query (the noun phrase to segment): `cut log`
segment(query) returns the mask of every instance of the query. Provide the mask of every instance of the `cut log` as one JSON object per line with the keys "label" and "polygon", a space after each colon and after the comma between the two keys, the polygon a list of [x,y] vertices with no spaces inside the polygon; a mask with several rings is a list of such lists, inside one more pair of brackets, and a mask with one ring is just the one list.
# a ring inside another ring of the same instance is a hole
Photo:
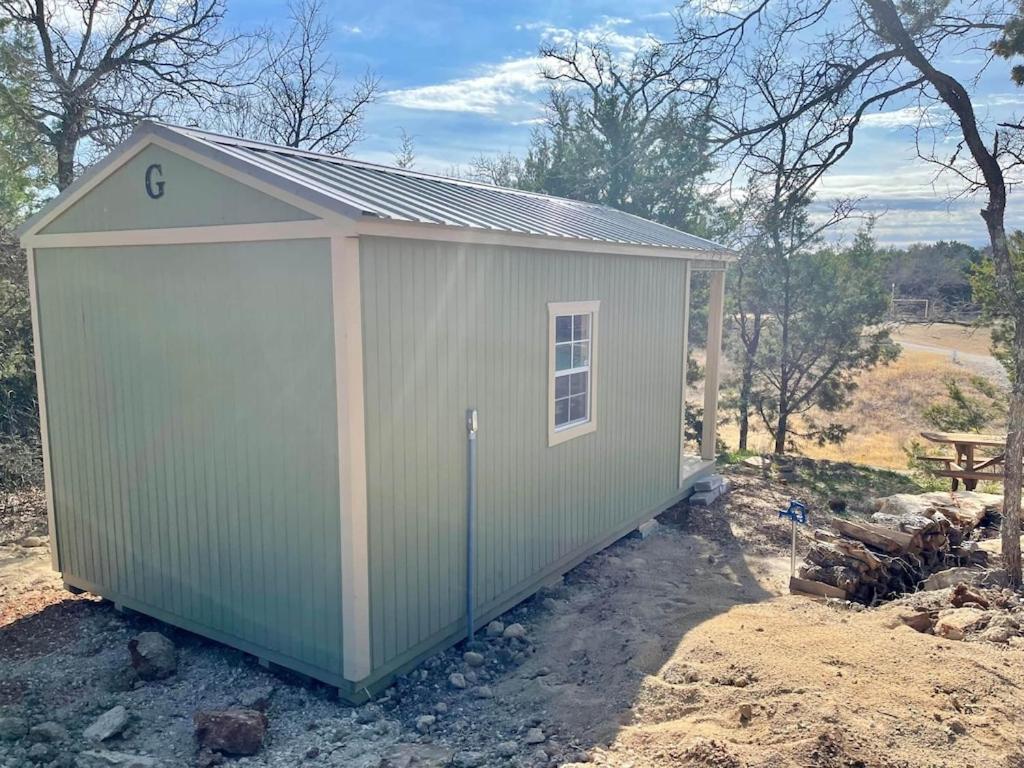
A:
{"label": "cut log", "polygon": [[833,520],[833,525],[842,535],[889,554],[896,555],[909,550],[913,543],[913,536],[875,524],[867,523],[861,523],[837,518]]}
{"label": "cut log", "polygon": [[793,576],[790,580],[790,592],[796,594],[803,594],[812,596],[841,599],[847,599],[847,594],[844,590],[816,581],[809,580]]}

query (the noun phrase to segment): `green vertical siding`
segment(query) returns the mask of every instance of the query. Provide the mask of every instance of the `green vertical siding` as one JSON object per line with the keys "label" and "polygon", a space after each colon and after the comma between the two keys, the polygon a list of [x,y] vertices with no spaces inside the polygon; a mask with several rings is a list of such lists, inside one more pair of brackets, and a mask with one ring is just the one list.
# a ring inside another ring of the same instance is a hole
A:
{"label": "green vertical siding", "polygon": [[60,563],[66,577],[96,585],[100,591],[197,630],[209,632],[331,676],[341,672],[338,470],[329,243],[323,240],[243,244],[36,250],[35,261]]}
{"label": "green vertical siding", "polygon": [[[463,414],[469,406],[480,409],[477,592],[479,606],[499,605],[541,574],[592,546],[676,493],[678,474],[684,262],[671,259],[633,258],[378,238],[361,238],[366,401],[372,649],[375,668],[392,666],[456,629],[464,619],[466,438]],[[601,300],[596,374],[598,430],[594,433],[548,448],[548,301]]]}

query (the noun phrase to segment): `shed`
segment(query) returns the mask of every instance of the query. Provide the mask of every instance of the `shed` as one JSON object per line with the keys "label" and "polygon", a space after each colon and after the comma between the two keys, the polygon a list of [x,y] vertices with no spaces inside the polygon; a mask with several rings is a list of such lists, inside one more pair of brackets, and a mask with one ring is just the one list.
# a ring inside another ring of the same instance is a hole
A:
{"label": "shed", "polygon": [[[145,121],[129,140],[27,223],[21,235],[28,254],[47,497],[54,565],[70,590],[83,590],[334,685],[355,700],[498,614],[679,500],[713,462],[726,248],[695,236],[602,206],[381,166]],[[686,455],[684,436],[686,342],[691,275],[711,271],[703,456]]]}

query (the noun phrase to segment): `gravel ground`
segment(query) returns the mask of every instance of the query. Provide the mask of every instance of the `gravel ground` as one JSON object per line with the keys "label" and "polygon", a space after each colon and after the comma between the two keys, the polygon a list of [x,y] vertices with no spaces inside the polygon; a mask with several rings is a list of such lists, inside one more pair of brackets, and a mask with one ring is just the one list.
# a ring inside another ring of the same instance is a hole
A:
{"label": "gravel ground", "polygon": [[[910,768],[1024,765],[1015,713],[1024,705],[1024,650],[978,642],[955,643],[898,626],[882,611],[859,611],[782,594],[788,574],[788,528],[774,516],[794,490],[749,471],[733,471],[733,494],[706,511],[681,506],[666,513],[651,538],[622,540],[574,569],[563,581],[502,616],[503,633],[522,637],[492,637],[483,631],[470,649],[460,646],[430,659],[370,704],[355,708],[338,701],[329,688],[262,669],[252,657],[137,615],[120,615],[109,603],[62,592],[44,547],[0,546],[0,766],[188,766],[211,763],[209,754],[198,753],[193,718],[197,712],[264,703],[269,725],[265,745],[256,755],[226,761],[239,766],[351,766],[358,768],[597,765],[726,768],[793,766]],[[176,645],[177,671],[165,680],[141,681],[133,673],[127,644],[144,631],[161,631]],[[82,732],[116,705],[125,707],[130,720],[123,732],[98,745]],[[949,701],[970,702],[966,712],[953,710]]]}

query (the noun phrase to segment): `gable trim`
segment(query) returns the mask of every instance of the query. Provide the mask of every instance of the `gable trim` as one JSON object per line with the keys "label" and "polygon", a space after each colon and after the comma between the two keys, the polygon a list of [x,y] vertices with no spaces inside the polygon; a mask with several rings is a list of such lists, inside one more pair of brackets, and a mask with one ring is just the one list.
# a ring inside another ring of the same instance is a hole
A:
{"label": "gable trim", "polygon": [[[344,212],[338,210],[348,208],[337,201],[328,199],[321,203],[310,199],[324,196],[273,175],[269,175],[246,161],[212,149],[199,142],[177,133],[162,130],[160,126],[146,123],[141,125],[129,140],[89,170],[20,227],[17,232],[23,241],[36,235],[147,147],[158,146],[217,173],[317,217],[330,221],[350,223],[352,217],[361,213],[354,209]],[[288,186],[300,188],[305,194],[295,194]]]}

